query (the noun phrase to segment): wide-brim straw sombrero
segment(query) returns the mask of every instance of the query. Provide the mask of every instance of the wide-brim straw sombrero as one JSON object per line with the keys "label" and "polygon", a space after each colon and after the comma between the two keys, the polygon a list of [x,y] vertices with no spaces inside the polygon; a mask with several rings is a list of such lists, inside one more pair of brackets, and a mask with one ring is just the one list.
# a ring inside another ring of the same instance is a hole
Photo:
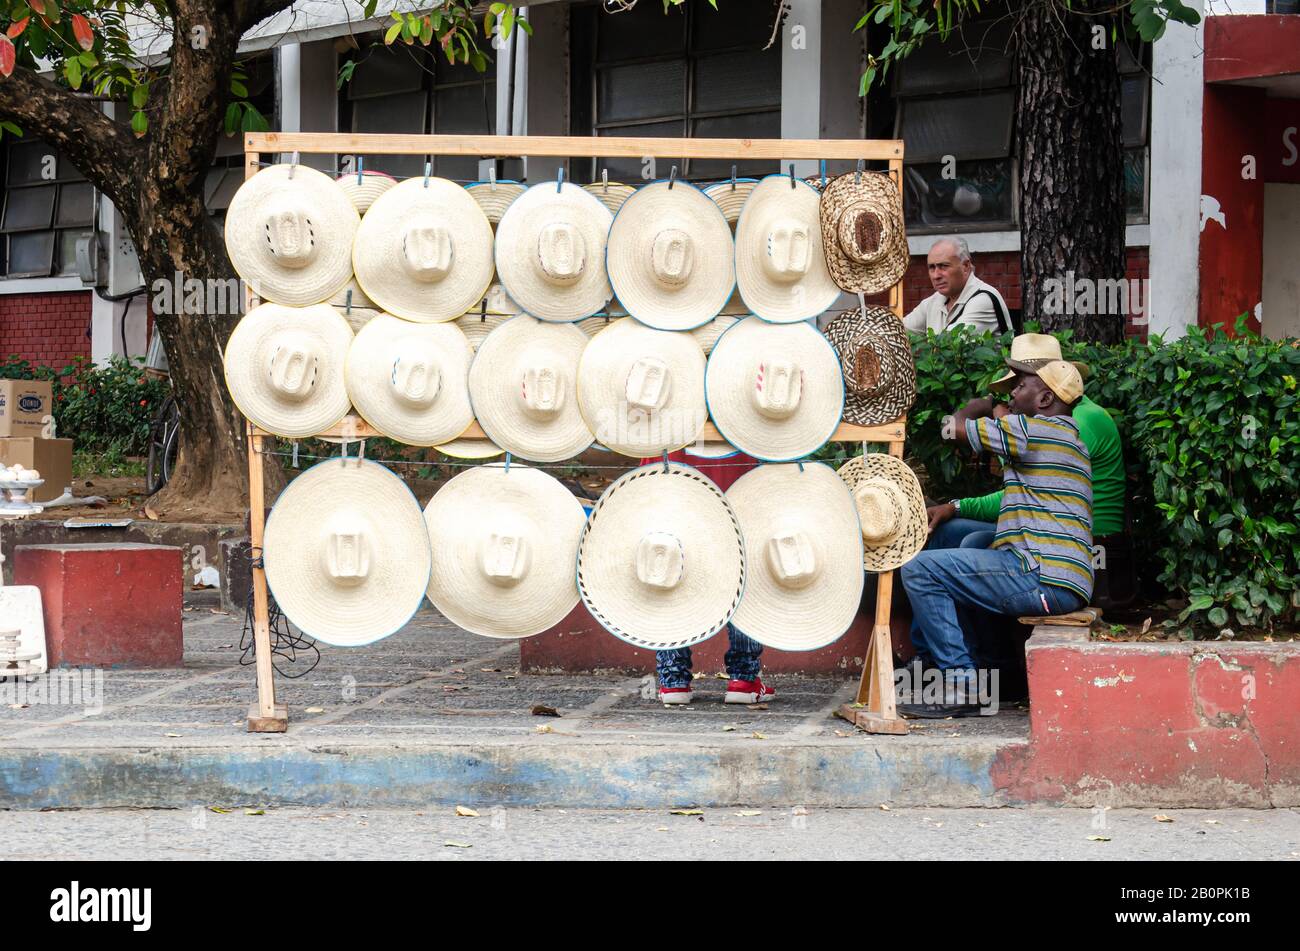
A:
{"label": "wide-brim straw sombrero", "polygon": [[434,447],[436,450],[452,458],[477,460],[491,458],[504,454],[505,450],[486,438],[462,437]]}
{"label": "wide-brim straw sombrero", "polygon": [[740,601],[746,578],[745,546],[739,523],[721,490],[698,470],[678,463],[656,463],[626,473],[606,489],[593,508],[579,543],[577,562],[577,586],[588,611],[612,634],[637,646],[658,650],[686,647],[705,641],[728,623]]}
{"label": "wide-brim straw sombrero", "polygon": [[306,438],[335,426],[348,412],[350,404],[345,383],[345,361],[354,336],[346,320],[328,303],[298,308],[268,303],[253,308],[239,321],[229,339],[224,356],[225,379],[235,405],[257,427],[286,438]]}
{"label": "wide-brim straw sombrero", "polygon": [[338,177],[335,182],[345,193],[360,215],[364,215],[369,208],[378,197],[397,184],[397,179],[382,172],[364,171],[359,174],[349,174]]}
{"label": "wide-brim straw sombrero", "polygon": [[559,623],[579,602],[573,569],[586,516],[579,500],[554,477],[520,464],[506,466],[498,463],[475,467],[457,475],[440,488],[423,511],[434,559],[427,592],[429,600],[450,622],[477,635],[498,638],[522,638],[540,633]]}
{"label": "wide-brim straw sombrero", "polygon": [[716,318],[735,288],[733,239],[729,225],[718,206],[697,187],[682,181],[660,181],[642,187],[622,205],[610,229],[606,259],[610,280],[617,298],[632,316],[648,326],[663,330],[690,330]]}
{"label": "wide-brim straw sombrero", "polygon": [[589,338],[573,325],[548,323],[525,314],[511,319],[491,333],[477,349],[469,375],[469,395],[477,421],[485,434],[497,445],[519,457],[539,462],[556,462],[572,458],[587,448],[594,438],[579,410],[577,388],[579,363]]}
{"label": "wide-brim straw sombrero", "polygon": [[232,265],[254,294],[266,301],[301,307],[329,300],[351,278],[353,245],[361,219],[348,197],[327,175],[303,165],[276,165],[264,169],[242,184],[233,197],[226,216],[225,242]]}
{"label": "wide-brim straw sombrero", "polygon": [[530,188],[509,206],[497,227],[495,257],[498,277],[521,310],[537,318],[555,322],[572,322],[592,315],[603,309],[613,293],[604,265],[607,236],[613,217],[608,208],[582,187],[567,183],[546,182]]}
{"label": "wide-brim straw sombrero", "polygon": [[[1050,362],[1063,359],[1059,341],[1055,336],[1049,334],[1025,333],[1014,336],[1009,357],[1004,361],[1010,370],[990,384],[990,390],[994,392],[1010,392],[1014,387],[1018,371],[1033,372]],[[1090,367],[1084,362],[1071,362],[1084,381],[1090,376]]]}
{"label": "wide-brim straw sombrero", "polygon": [[708,323],[691,331],[691,333],[700,344],[706,356],[710,354],[723,333],[737,322],[741,318],[731,315],[720,315]]}
{"label": "wide-brim straw sombrero", "polygon": [[705,194],[718,205],[724,216],[733,229],[739,219],[743,206],[758,183],[758,179],[748,178],[740,178],[733,181],[724,181],[711,184],[703,189]]}
{"label": "wide-brim straw sombrero", "polygon": [[816,317],[832,305],[840,293],[827,268],[818,213],[820,194],[803,180],[784,175],[770,175],[756,185],[744,205],[737,223],[735,242],[736,280],[742,299],[752,313],[769,321],[788,324]]}
{"label": "wide-brim straw sombrero", "polygon": [[483,297],[493,276],[493,234],[491,225],[477,203],[464,188],[446,179],[417,177],[403,181],[377,198],[358,228],[353,255],[353,267],[357,281],[375,303],[390,314],[412,321],[437,322],[452,320],[472,309]]}
{"label": "wide-brim straw sombrero", "polygon": [[347,357],[346,380],[351,403],[362,417],[380,433],[407,445],[433,446],[461,436],[474,420],[467,383],[472,352],[463,332],[454,324],[418,324],[385,313],[368,322],[354,340]]}
{"label": "wide-brim straw sombrero", "polygon": [[419,609],[428,586],[431,561],[428,534],[418,502],[402,480],[380,464],[355,458],[323,461],[294,478],[279,495],[266,522],[262,553],[268,586],[280,609],[302,632],[322,642],[341,647],[363,646],[399,631]]}
{"label": "wide-brim straw sombrero", "polygon": [[679,449],[696,441],[707,419],[704,384],[705,357],[698,343],[690,334],[655,330],[627,316],[612,323],[588,342],[578,369],[578,402],[583,418],[597,441],[615,452],[641,459]]}
{"label": "wide-brim straw sombrero", "polygon": [[612,214],[617,214],[623,204],[636,190],[635,186],[619,183],[603,181],[582,186],[584,189],[592,194],[606,206]]}
{"label": "wide-brim straw sombrero", "polygon": [[858,425],[871,426],[896,420],[910,409],[916,397],[915,364],[908,335],[901,321],[887,308],[873,305],[842,312],[827,325],[824,332],[838,356],[845,385],[844,421]]}
{"label": "wide-brim straw sombrero", "polygon": [[863,544],[863,566],[867,571],[878,572],[896,569],[912,559],[925,546],[928,536],[928,524],[924,494],[915,473],[901,460],[883,453],[869,453],[849,460],[838,471],[839,476],[849,487],[857,512]]}
{"label": "wide-brim straw sombrero", "polygon": [[513,181],[498,181],[494,182],[477,182],[466,186],[467,191],[474,198],[493,226],[499,223],[509,205],[527,190],[525,185]]}
{"label": "wide-brim straw sombrero", "polygon": [[742,475],[726,493],[742,529],[748,558],[746,588],[732,623],[739,630],[765,646],[790,651],[815,650],[835,641],[849,628],[859,609],[865,579],[861,564],[863,545],[853,496],[833,469],[822,463],[761,465]]}
{"label": "wide-brim straw sombrero", "polygon": [[707,361],[706,390],[709,412],[721,435],[741,451],[763,461],[784,462],[805,457],[829,441],[840,421],[845,396],[838,360],[827,339],[809,324],[774,324],[751,316],[736,323],[722,335]]}
{"label": "wide-brim straw sombrero", "polygon": [[873,294],[891,287],[902,277],[910,260],[900,191],[889,176],[883,173],[862,171],[843,174],[831,180],[822,193],[820,211],[821,231],[828,269],[835,283],[844,291]]}

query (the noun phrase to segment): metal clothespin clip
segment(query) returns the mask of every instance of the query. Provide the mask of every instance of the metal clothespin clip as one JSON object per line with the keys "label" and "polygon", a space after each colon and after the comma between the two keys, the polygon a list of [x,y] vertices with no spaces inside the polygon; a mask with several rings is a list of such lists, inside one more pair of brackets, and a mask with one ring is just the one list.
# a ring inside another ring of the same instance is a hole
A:
{"label": "metal clothespin clip", "polygon": [[485,323],[486,319],[487,301],[486,296],[481,300],[480,309],[480,322]]}
{"label": "metal clothespin clip", "polygon": [[288,178],[292,179],[300,160],[300,154],[298,151],[294,151],[291,156],[291,160]]}
{"label": "metal clothespin clip", "polygon": [[804,472],[804,464],[803,460],[798,460],[797,464],[800,472]]}
{"label": "metal clothespin clip", "polygon": [[668,188],[670,191],[675,183],[677,175],[677,166],[673,165],[670,171],[670,175],[668,183]]}
{"label": "metal clothespin clip", "polygon": [[364,157],[359,155],[357,157],[357,183],[358,187],[363,184],[364,164]]}
{"label": "metal clothespin clip", "polygon": [[862,174],[865,168],[865,159],[859,159],[857,162],[855,174],[855,184],[860,184]]}
{"label": "metal clothespin clip", "polygon": [[794,163],[789,163],[789,175],[791,182],[791,186],[792,190],[796,188],[795,167]]}
{"label": "metal clothespin clip", "polygon": [[497,173],[494,160],[489,170],[489,182],[491,190],[495,190],[497,183]]}
{"label": "metal clothespin clip", "polygon": [[340,450],[341,454],[340,456],[341,464],[346,465],[347,458],[348,439],[344,436],[340,444]]}
{"label": "metal clothespin clip", "polygon": [[299,468],[299,442],[295,439],[292,443],[291,466],[296,469]]}
{"label": "metal clothespin clip", "polygon": [[827,164],[825,159],[821,159],[819,165],[821,185],[823,189],[826,187],[827,181],[827,176],[826,172]]}
{"label": "metal clothespin clip", "polygon": [[562,166],[557,169],[557,194],[562,192],[562,188],[564,183],[564,168]]}
{"label": "metal clothespin clip", "polygon": [[432,161],[426,161],[423,183],[423,187],[427,188],[428,187],[432,171]]}
{"label": "metal clothespin clip", "polygon": [[737,165],[733,164],[731,167],[731,190],[734,191],[737,187]]}
{"label": "metal clothespin clip", "polygon": [[504,469],[504,473],[508,474],[512,460],[512,454],[508,451],[505,455]]}
{"label": "metal clothespin clip", "polygon": [[668,452],[665,450],[663,453],[663,470],[665,473],[669,472],[669,463]]}
{"label": "metal clothespin clip", "polygon": [[350,315],[351,311],[353,294],[353,290],[349,288],[346,293],[345,304],[345,315]]}
{"label": "metal clothespin clip", "polygon": [[865,314],[866,304],[864,292],[860,291],[857,293],[859,308],[861,313]]}
{"label": "metal clothespin clip", "polygon": [[366,441],[365,439],[361,439],[359,445],[359,451],[356,459],[358,463],[364,460]]}
{"label": "metal clothespin clip", "polygon": [[609,185],[608,176],[608,171],[607,167],[603,167],[601,171],[602,183],[603,191],[607,193]]}

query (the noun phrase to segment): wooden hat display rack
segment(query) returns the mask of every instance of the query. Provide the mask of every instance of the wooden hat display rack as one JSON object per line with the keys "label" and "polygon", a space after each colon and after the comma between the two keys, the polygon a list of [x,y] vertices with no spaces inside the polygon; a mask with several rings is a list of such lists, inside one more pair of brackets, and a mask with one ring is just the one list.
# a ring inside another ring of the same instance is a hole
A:
{"label": "wooden hat display rack", "polygon": [[[245,134],[245,179],[252,178],[262,167],[263,156],[298,154],[468,156],[483,158],[552,157],[564,161],[572,158],[645,157],[721,159],[731,162],[751,160],[838,160],[887,161],[892,180],[901,187],[903,141],[892,140],[738,139],[458,135],[415,135],[264,132]],[[908,730],[895,709],[890,623],[893,571],[878,574],[874,624],[855,703],[841,707],[838,714],[868,732],[903,734]],[[257,699],[247,715],[249,732],[284,732],[288,724],[287,705],[276,703],[270,638],[267,581],[257,558],[252,568]],[[247,423],[251,546],[254,553],[262,550],[265,521],[263,442],[272,435]],[[907,420],[905,415],[890,423],[868,427],[841,423],[830,441],[869,443],[886,443],[890,455],[902,458]],[[353,415],[320,436],[360,440],[378,435],[366,422]],[[889,308],[902,320],[902,278],[889,290]],[[707,423],[702,434],[705,441],[721,439],[713,423]],[[464,434],[464,439],[485,437],[476,422]],[[250,292],[247,301],[249,308],[258,302]]]}

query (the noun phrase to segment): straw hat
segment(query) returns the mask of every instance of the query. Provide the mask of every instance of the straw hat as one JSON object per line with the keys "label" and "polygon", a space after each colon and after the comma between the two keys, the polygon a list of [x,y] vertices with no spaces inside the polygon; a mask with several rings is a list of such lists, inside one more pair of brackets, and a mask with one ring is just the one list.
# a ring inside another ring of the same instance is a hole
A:
{"label": "straw hat", "polygon": [[605,329],[618,318],[611,316],[598,316],[588,317],[574,324],[590,338],[592,338]]}
{"label": "straw hat", "polygon": [[479,205],[492,225],[497,225],[511,203],[526,191],[526,187],[520,183],[512,181],[498,181],[494,182],[480,182],[467,185],[466,189]]}
{"label": "straw hat", "polygon": [[860,566],[863,545],[854,498],[832,468],[822,463],[762,465],[740,476],[726,493],[740,523],[748,556],[748,575],[745,591],[732,622],[736,628],[765,646],[792,651],[813,650],[834,642],[847,630],[858,612],[865,578]]}
{"label": "straw hat", "polygon": [[513,318],[490,334],[479,347],[469,373],[469,395],[476,419],[486,435],[497,445],[519,457],[540,462],[555,462],[569,459],[586,449],[594,438],[580,414],[576,392],[579,362],[589,339],[573,325],[547,323],[526,314]]}
{"label": "straw hat", "polygon": [[733,243],[730,229],[718,206],[697,187],[682,181],[659,181],[643,187],[625,202],[610,227],[607,257],[610,280],[619,301],[632,316],[651,327],[663,330],[687,330],[703,325],[718,315],[735,288]]}
{"label": "straw hat", "polygon": [[542,632],[560,622],[579,602],[573,569],[586,517],[580,501],[555,478],[525,466],[494,463],[466,470],[448,481],[431,499],[424,512],[433,560],[427,595],[435,607],[454,624],[477,635],[500,638],[522,638]]}
{"label": "straw hat", "polygon": [[901,193],[887,174],[863,171],[843,174],[830,181],[822,193],[820,208],[821,233],[829,271],[836,284],[845,291],[873,294],[893,286],[903,274],[910,260],[905,231]]}
{"label": "straw hat", "polygon": [[625,184],[610,182],[598,182],[582,186],[585,190],[591,193],[607,207],[612,214],[617,214],[625,200],[636,192],[636,188]]}
{"label": "straw hat", "polygon": [[858,425],[871,426],[896,420],[910,409],[916,394],[916,377],[914,360],[908,335],[901,321],[888,308],[869,305],[841,313],[826,326],[825,334],[838,356],[846,391],[844,421]]}
{"label": "straw hat", "polygon": [[736,277],[741,296],[752,313],[769,321],[787,323],[810,319],[832,306],[840,292],[827,269],[818,217],[819,195],[816,189],[801,180],[782,175],[770,175],[755,186],[741,213],[736,230]]}
{"label": "straw hat", "polygon": [[415,177],[390,188],[375,200],[357,231],[353,259],[356,278],[371,299],[386,312],[411,321],[436,322],[451,320],[469,311],[482,298],[492,277],[492,228],[478,204],[464,188],[446,179]]}
{"label": "straw hat", "polygon": [[617,453],[642,458],[680,449],[696,441],[707,419],[704,384],[705,357],[697,341],[688,334],[654,330],[630,318],[621,318],[591,339],[583,353],[578,372],[578,402],[583,418],[597,440]]}
{"label": "straw hat", "polygon": [[455,324],[460,328],[466,337],[473,352],[477,352],[478,348],[491,332],[513,318],[506,315],[492,315],[473,312],[456,319]]}
{"label": "straw hat", "polygon": [[841,418],[844,398],[843,383],[834,351],[820,333],[809,324],[772,324],[753,316],[739,321],[722,335],[709,358],[706,376],[706,391],[709,411],[721,435],[743,452],[762,460],[781,462],[802,458],[822,446],[833,434]]}
{"label": "straw hat", "polygon": [[267,519],[263,545],[266,580],[276,602],[291,622],[309,636],[330,645],[346,647],[366,645],[401,630],[419,608],[429,581],[431,558],[428,535],[418,502],[404,482],[385,467],[365,459],[326,460],[300,474],[280,493]]}
{"label": "straw hat", "polygon": [[704,193],[716,203],[733,229],[739,218],[744,204],[758,183],[758,179],[748,178],[741,178],[734,181],[724,181],[715,183],[704,188]]}
{"label": "straw hat", "polygon": [[596,313],[607,303],[613,293],[604,267],[606,242],[613,217],[607,207],[582,187],[567,183],[548,182],[531,187],[510,205],[497,227],[495,260],[498,275],[510,296],[523,311],[540,319],[558,322],[572,322]]}
{"label": "straw hat", "polygon": [[849,486],[857,511],[864,545],[863,566],[867,571],[880,572],[896,569],[912,559],[927,544],[928,526],[924,495],[917,477],[903,461],[883,453],[869,453],[851,459],[838,470],[839,477]]}
{"label": "straw hat", "polygon": [[731,619],[745,586],[745,545],[738,520],[722,492],[697,469],[677,463],[655,463],[629,472],[610,485],[595,504],[578,545],[577,586],[588,611],[612,634],[635,645],[657,650],[691,646],[711,637]]}
{"label": "straw hat", "polygon": [[434,447],[440,452],[453,458],[468,459],[482,459],[491,458],[502,455],[505,451],[490,440],[485,438],[460,438]]}
{"label": "straw hat", "polygon": [[345,319],[328,303],[298,308],[269,303],[252,308],[238,323],[227,342],[224,358],[225,379],[233,400],[245,417],[262,429],[287,438],[306,438],[334,426],[349,412],[349,402],[344,375],[345,360],[354,336]]}
{"label": "straw hat", "polygon": [[370,321],[354,339],[347,358],[346,377],[348,393],[359,414],[382,434],[409,445],[434,446],[460,436],[474,420],[466,384],[472,353],[464,334],[455,324],[416,324],[384,313]]}
{"label": "straw hat", "polygon": [[721,335],[739,320],[738,316],[720,315],[701,327],[696,328],[690,332],[700,344],[706,356],[711,353]]}
{"label": "straw hat", "polygon": [[226,216],[225,242],[233,267],[255,294],[267,301],[299,307],[326,301],[350,279],[353,242],[361,219],[349,199],[325,174],[302,165],[276,165],[264,169],[242,184],[232,199]]}
{"label": "straw hat", "polygon": [[[994,392],[1008,392],[1014,388],[1017,370],[1034,373],[1046,363],[1063,358],[1059,340],[1051,334],[1026,333],[1015,336],[1012,341],[1010,355],[1005,362],[1011,370],[991,383],[989,388]],[[1087,364],[1074,361],[1073,365],[1079,373],[1082,380],[1086,380],[1090,374],[1090,369]]]}
{"label": "straw hat", "polygon": [[337,306],[333,309],[343,317],[354,334],[358,333],[371,320],[382,313],[378,310],[363,308],[353,308],[349,310],[345,308]]}
{"label": "straw hat", "polygon": [[335,182],[347,196],[360,215],[364,214],[378,197],[397,184],[397,180],[391,176],[381,172],[365,171],[359,174],[350,174],[339,176]]}

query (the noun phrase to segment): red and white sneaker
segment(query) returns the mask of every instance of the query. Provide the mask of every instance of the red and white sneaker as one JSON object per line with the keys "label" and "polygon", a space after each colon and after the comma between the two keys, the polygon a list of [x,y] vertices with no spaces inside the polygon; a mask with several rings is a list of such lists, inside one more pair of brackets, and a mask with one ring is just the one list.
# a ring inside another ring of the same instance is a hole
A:
{"label": "red and white sneaker", "polygon": [[775,691],[762,683],[761,678],[756,678],[751,681],[737,680],[733,679],[728,682],[724,703],[737,704],[751,704],[768,701],[775,697]]}
{"label": "red and white sneaker", "polygon": [[687,705],[691,703],[692,697],[692,689],[689,685],[685,687],[660,687],[658,693],[659,699],[664,706],[677,705]]}

